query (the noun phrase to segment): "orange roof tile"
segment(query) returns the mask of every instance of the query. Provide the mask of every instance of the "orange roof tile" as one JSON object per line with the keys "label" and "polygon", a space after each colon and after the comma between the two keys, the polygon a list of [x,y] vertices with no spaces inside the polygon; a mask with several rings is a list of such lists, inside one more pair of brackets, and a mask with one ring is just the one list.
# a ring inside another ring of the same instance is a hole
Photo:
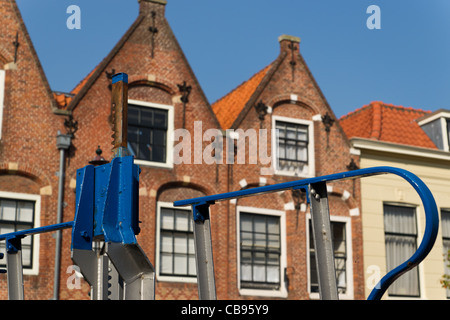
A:
{"label": "orange roof tile", "polygon": [[223,129],[229,129],[244,108],[246,104],[270,68],[271,65],[269,65],[251,77],[251,78],[240,85],[232,91],[214,103],[211,106],[217,118]]}
{"label": "orange roof tile", "polygon": [[94,68],[84,79],[77,84],[77,85],[69,94],[65,93],[53,92],[53,95],[59,107],[63,109],[69,105],[73,98],[83,87],[89,79],[93,74],[97,68]]}
{"label": "orange roof tile", "polygon": [[373,139],[381,141],[421,147],[437,149],[435,145],[427,135],[420,127],[416,121],[419,118],[432,112],[408,107],[396,106],[379,102],[373,102],[342,117],[339,122],[349,139],[355,137]]}

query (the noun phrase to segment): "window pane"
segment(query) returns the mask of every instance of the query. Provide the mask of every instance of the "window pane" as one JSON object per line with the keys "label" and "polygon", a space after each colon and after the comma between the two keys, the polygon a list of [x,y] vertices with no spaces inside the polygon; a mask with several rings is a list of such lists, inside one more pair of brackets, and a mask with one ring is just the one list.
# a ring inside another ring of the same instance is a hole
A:
{"label": "window pane", "polygon": [[138,125],[139,123],[139,113],[138,109],[130,105],[128,109],[128,120],[129,124],[133,124]]}
{"label": "window pane", "polygon": [[241,246],[252,246],[253,244],[253,234],[250,232],[241,232]]}
{"label": "window pane", "polygon": [[153,145],[161,146],[165,146],[166,144],[166,132],[164,131],[158,130],[154,130],[153,133],[153,139],[152,141]]}
{"label": "window pane", "polygon": [[136,147],[138,147],[138,151],[139,159],[146,160],[152,160],[151,157],[151,148],[150,144],[146,143],[141,143]]}
{"label": "window pane", "polygon": [[240,225],[241,232],[242,231],[250,231],[250,233],[253,229],[252,225],[252,221],[250,217],[247,215],[243,215],[245,216],[241,216]]}
{"label": "window pane", "polygon": [[165,208],[161,208],[161,228],[166,229],[174,229],[174,225],[173,210]]}
{"label": "window pane", "polygon": [[304,161],[302,162],[307,162],[307,149],[304,147],[298,147],[297,150],[297,160]]}
{"label": "window pane", "polygon": [[150,126],[152,126],[153,120],[153,113],[152,109],[148,108],[142,108],[141,111],[141,115],[140,124]]}
{"label": "window pane", "polygon": [[286,132],[286,138],[289,139],[294,139],[295,141],[296,137],[296,128],[292,126],[288,126],[290,127],[287,127]]}
{"label": "window pane", "polygon": [[164,232],[166,233],[161,233],[161,244],[160,244],[162,253],[163,252],[172,252],[173,250],[172,234],[170,233]]}
{"label": "window pane", "polygon": [[385,232],[397,233],[408,234],[416,234],[416,228],[415,209],[412,207],[407,207],[388,205],[384,205],[384,218]]}
{"label": "window pane", "polygon": [[137,143],[139,140],[140,131],[138,127],[130,126],[128,128],[127,137],[129,142],[132,142]]}
{"label": "window pane", "polygon": [[160,272],[165,274],[169,274],[173,273],[173,269],[172,271],[173,265],[173,259],[172,254],[164,253],[163,252],[160,256],[160,264],[161,264],[160,268]]}
{"label": "window pane", "polygon": [[152,138],[151,139],[152,132],[150,129],[146,128],[140,128],[139,133],[139,143],[147,146],[151,144]]}
{"label": "window pane", "polygon": [[266,224],[265,217],[260,215],[255,215],[254,219],[253,217],[254,228],[254,232],[263,233],[267,232],[266,231]]}
{"label": "window pane", "polygon": [[14,227],[13,225],[9,225],[5,224],[6,225],[0,225],[0,234],[4,234],[14,232],[15,230],[14,231]]}
{"label": "window pane", "polygon": [[279,235],[275,235],[277,234],[273,235],[268,235],[268,239],[267,246],[270,248],[280,248],[280,239]]}
{"label": "window pane", "polygon": [[192,255],[195,254],[195,244],[193,234],[189,234],[188,241],[188,253]]}
{"label": "window pane", "polygon": [[164,146],[160,146],[154,145],[151,148],[151,160],[157,162],[165,162],[166,160],[166,149]]}
{"label": "window pane", "polygon": [[190,255],[189,258],[189,262],[188,260],[189,267],[188,274],[192,276],[195,276],[196,274],[196,267],[195,256]]}
{"label": "window pane", "polygon": [[175,211],[175,220],[176,222],[175,229],[181,231],[188,231],[189,225],[189,220],[188,211],[177,211],[179,210]]}
{"label": "window pane", "polygon": [[253,278],[252,280],[256,282],[265,282],[266,275],[265,272],[265,266],[258,265],[254,264],[253,267]]}
{"label": "window pane", "polygon": [[5,220],[14,221],[16,218],[16,202],[14,201],[7,200],[3,200],[1,201],[2,211],[2,215],[1,219]]}
{"label": "window pane", "polygon": [[167,129],[167,111],[160,110],[154,109],[154,127],[157,128]]}
{"label": "window pane", "polygon": [[187,235],[185,234],[180,234],[176,233],[178,234],[174,234],[174,252],[177,253],[187,253]]}
{"label": "window pane", "polygon": [[254,236],[254,246],[257,247],[263,248],[266,247],[266,235],[265,233],[259,234],[260,233],[255,233]]}
{"label": "window pane", "polygon": [[297,134],[297,140],[302,141],[307,141],[308,139],[307,134],[307,130],[302,129],[298,129]]}
{"label": "window pane", "polygon": [[267,269],[267,282],[275,283],[279,283],[280,281],[280,271],[278,266],[268,266]]}
{"label": "window pane", "polygon": [[296,160],[296,151],[295,142],[293,141],[288,141],[286,147],[286,159],[292,160]]}
{"label": "window pane", "polygon": [[19,211],[18,220],[22,222],[33,222],[33,218],[34,204],[30,202],[20,202],[19,205]]}
{"label": "window pane", "polygon": [[174,273],[180,275],[186,275],[187,273],[187,256],[185,255],[175,254],[174,257]]}
{"label": "window pane", "polygon": [[242,264],[241,267],[241,280],[244,281],[250,281],[252,280],[251,271],[251,265],[249,264]]}

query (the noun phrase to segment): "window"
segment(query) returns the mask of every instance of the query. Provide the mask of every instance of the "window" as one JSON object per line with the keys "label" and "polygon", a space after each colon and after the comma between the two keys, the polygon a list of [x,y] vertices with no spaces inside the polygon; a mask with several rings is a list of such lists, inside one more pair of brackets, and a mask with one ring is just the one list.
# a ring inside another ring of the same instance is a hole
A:
{"label": "window", "polygon": [[172,106],[168,106],[151,103],[144,103],[140,101],[129,100],[128,109],[128,148],[130,152],[137,159],[136,164],[150,165],[164,167],[172,167],[172,154],[171,137],[169,136],[173,130],[173,123]]}
{"label": "window", "polygon": [[286,263],[284,245],[284,212],[272,210],[242,207],[238,207],[238,217],[239,259],[239,288],[241,294],[271,296],[287,296],[284,280],[284,275]]}
{"label": "window", "polygon": [[277,116],[273,116],[273,127],[275,131],[273,142],[274,158],[275,172],[279,174],[309,177],[314,176],[314,165],[313,161],[314,155],[312,122],[304,120],[293,119]]}
{"label": "window", "polygon": [[[403,263],[413,255],[417,248],[417,236],[416,215],[414,207],[391,205],[384,204],[384,219],[385,239],[387,267],[388,272],[399,265]],[[389,288],[387,293],[391,296],[399,296],[420,297],[419,286],[419,277],[418,268],[416,267],[399,277]]]}
{"label": "window", "polygon": [[5,70],[0,70],[0,140],[2,137],[2,132],[3,114],[4,100],[5,82]]}
{"label": "window", "polygon": [[[337,287],[340,298],[352,298],[352,274],[351,241],[347,241],[351,238],[350,232],[350,228],[347,228],[347,223],[351,220],[346,217],[330,217],[331,230],[336,274]],[[319,289],[318,276],[312,228],[312,222],[309,216],[308,218],[309,230],[309,263],[310,285],[310,293],[313,298],[318,298]]]}
{"label": "window", "polygon": [[[4,234],[17,231],[38,227],[39,225],[39,219],[40,197],[35,195],[23,194],[4,192],[0,192],[0,234]],[[24,237],[21,242],[22,246],[22,262],[24,270],[24,274],[37,274],[38,270],[39,244],[39,235]],[[0,241],[0,252],[6,254],[6,241]],[[6,260],[0,260],[1,266],[6,266]]]}
{"label": "window", "polygon": [[[441,212],[442,238],[443,236],[443,251],[444,259],[445,273],[446,275],[450,275],[450,262],[448,258],[449,253],[450,249],[450,210],[446,210],[442,209]],[[448,287],[446,290],[446,294],[447,298],[450,298],[450,290]]]}
{"label": "window", "polygon": [[450,110],[440,110],[430,114],[421,118],[423,120],[417,121],[420,126],[433,142],[438,149],[445,151],[450,151]]}
{"label": "window", "polygon": [[173,281],[196,282],[196,270],[195,251],[193,231],[193,227],[190,209],[186,209],[174,208],[172,203],[168,203],[158,202],[158,213],[159,213],[157,234],[158,240],[158,252],[157,263],[158,277],[160,280]]}
{"label": "window", "polygon": [[450,119],[448,118],[446,118],[446,133],[445,133],[447,138],[448,148],[449,151],[450,149]]}

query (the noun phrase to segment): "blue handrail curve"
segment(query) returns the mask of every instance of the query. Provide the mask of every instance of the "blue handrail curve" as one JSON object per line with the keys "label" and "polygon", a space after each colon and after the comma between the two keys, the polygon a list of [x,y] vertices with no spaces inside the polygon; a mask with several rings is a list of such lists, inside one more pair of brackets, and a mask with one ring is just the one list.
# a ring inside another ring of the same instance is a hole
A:
{"label": "blue handrail curve", "polygon": [[368,297],[369,300],[379,300],[383,295],[389,286],[399,277],[406,272],[418,265],[428,254],[431,250],[436,240],[439,226],[439,221],[438,210],[433,196],[431,192],[424,182],[414,174],[406,170],[398,168],[386,166],[367,168],[300,180],[293,181],[272,185],[247,189],[225,193],[183,200],[175,201],[173,206],[183,206],[201,203],[215,203],[213,202],[238,198],[290,189],[306,188],[313,183],[357,178],[385,174],[394,174],[404,179],[413,186],[420,197],[424,207],[426,219],[426,224],[423,238],[419,247],[413,255],[409,259],[386,274],[379,282],[372,291]]}

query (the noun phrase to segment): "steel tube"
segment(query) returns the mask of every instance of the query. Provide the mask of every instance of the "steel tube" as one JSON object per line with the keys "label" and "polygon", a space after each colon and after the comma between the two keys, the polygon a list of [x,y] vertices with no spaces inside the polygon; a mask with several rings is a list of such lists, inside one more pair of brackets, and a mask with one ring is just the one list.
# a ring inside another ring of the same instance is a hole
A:
{"label": "steel tube", "polygon": [[320,298],[323,300],[338,300],[334,255],[328,201],[326,183],[323,182],[310,185],[311,216],[314,242],[315,254],[318,276]]}

